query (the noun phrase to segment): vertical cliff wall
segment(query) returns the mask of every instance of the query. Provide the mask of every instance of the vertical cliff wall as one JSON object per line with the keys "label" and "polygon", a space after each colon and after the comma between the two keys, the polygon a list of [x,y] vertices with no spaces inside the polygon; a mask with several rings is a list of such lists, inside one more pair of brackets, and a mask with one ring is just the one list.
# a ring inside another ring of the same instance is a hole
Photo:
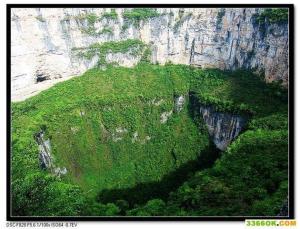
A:
{"label": "vertical cliff wall", "polygon": [[208,129],[209,134],[218,149],[224,151],[227,147],[239,134],[242,130],[246,123],[246,119],[241,116],[223,112],[219,112],[215,111],[212,107],[201,105],[199,109],[199,112],[203,119]]}
{"label": "vertical cliff wall", "polygon": [[[264,28],[260,27],[254,20],[254,16],[263,9],[232,9],[228,8],[224,9],[213,8],[201,9],[157,9],[157,15],[149,17],[143,20],[133,21],[124,14],[127,9],[100,9],[60,8],[54,9],[33,8],[29,9],[12,9],[11,16],[11,42],[12,54],[11,58],[12,68],[11,78],[12,82],[12,101],[19,101],[31,96],[49,87],[55,83],[80,74],[95,65],[99,57],[95,57],[88,60],[74,54],[74,48],[87,47],[92,44],[131,39],[138,39],[149,45],[151,52],[151,62],[163,64],[168,61],[182,64],[193,65],[204,68],[209,67],[215,67],[225,69],[247,68],[265,72],[266,81],[282,80],[284,84],[288,84],[288,27],[286,23],[278,24],[272,24]],[[109,61],[113,61],[125,66],[132,66],[138,62],[140,58],[124,53],[108,53],[105,58]]]}

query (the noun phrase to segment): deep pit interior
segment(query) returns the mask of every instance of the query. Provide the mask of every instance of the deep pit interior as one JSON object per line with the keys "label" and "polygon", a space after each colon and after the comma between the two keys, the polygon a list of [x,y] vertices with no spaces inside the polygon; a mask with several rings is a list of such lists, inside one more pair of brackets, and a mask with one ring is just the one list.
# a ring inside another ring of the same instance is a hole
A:
{"label": "deep pit interior", "polygon": [[[59,84],[23,102],[13,104],[13,146],[15,154],[21,160],[15,160],[14,176],[22,176],[24,165],[33,173],[40,172],[53,175],[61,182],[78,186],[84,196],[102,204],[109,204],[124,200],[130,208],[157,198],[168,201],[170,192],[175,192],[186,181],[193,178],[195,173],[217,167],[215,160],[227,156],[226,148],[241,134],[245,137],[255,131],[276,131],[284,128],[286,117],[285,90],[275,85],[271,86],[266,84],[254,74],[245,71],[227,72],[213,69],[203,70],[187,66],[170,64],[163,66],[142,63],[133,68],[109,67],[105,70],[95,69],[87,71],[84,75]],[[268,119],[274,116],[278,123],[269,123]],[[239,149],[240,140],[231,150]],[[284,174],[286,169],[282,168]]]}

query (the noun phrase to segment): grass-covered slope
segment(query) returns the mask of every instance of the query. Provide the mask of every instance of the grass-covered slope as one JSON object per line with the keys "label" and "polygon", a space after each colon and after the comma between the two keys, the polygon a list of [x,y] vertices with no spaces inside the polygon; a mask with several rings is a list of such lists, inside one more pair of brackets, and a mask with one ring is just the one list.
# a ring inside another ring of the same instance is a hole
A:
{"label": "grass-covered slope", "polygon": [[[13,104],[12,114],[13,134],[13,189],[19,178],[23,179],[35,172],[39,172],[38,161],[38,148],[33,136],[41,130],[45,130],[46,138],[50,138],[52,151],[56,166],[66,167],[68,171],[63,180],[80,186],[82,191],[89,196],[94,196],[104,189],[116,189],[132,187],[140,183],[160,181],[163,176],[173,171],[183,164],[196,159],[209,144],[207,133],[201,134],[188,114],[187,101],[182,111],[177,114],[174,110],[174,98],[179,95],[184,95],[188,101],[189,78],[184,66],[174,66],[162,67],[143,64],[132,69],[126,68],[109,68],[104,71],[95,69],[87,72],[82,76],[57,85],[24,102]],[[161,123],[161,114],[174,111],[166,123]]]}
{"label": "grass-covered slope", "polygon": [[[133,68],[109,67],[105,70],[91,69],[81,76],[59,84],[23,102],[12,104],[12,201],[13,215],[207,215],[276,214],[287,194],[287,105],[286,92],[275,85],[267,85],[254,75],[245,71],[223,72],[216,70],[202,70],[180,65],[170,65],[162,66],[146,64],[140,64]],[[214,153],[206,130],[198,119],[191,115],[194,112],[188,101],[188,94],[193,94],[201,103],[214,106],[217,110],[247,115],[250,121],[244,133],[233,143],[212,168],[203,169]],[[33,136],[42,129],[51,142],[51,152],[54,157],[56,166],[67,167],[68,173],[60,178],[40,169],[38,161],[38,147]],[[183,110],[175,112],[174,98],[184,94],[186,100]],[[161,123],[161,115],[169,111],[173,112],[165,123]],[[175,190],[189,175],[191,177],[179,189]],[[199,156],[203,163],[197,163]],[[192,176],[198,167],[198,172]]]}
{"label": "grass-covered slope", "polygon": [[232,72],[224,72],[220,70],[214,69],[213,70],[196,72],[192,78],[191,89],[195,94],[196,96],[203,104],[212,105],[219,111],[227,111],[233,113],[238,113],[252,115],[256,117],[260,117],[269,115],[273,113],[287,113],[287,90],[280,87],[278,83],[267,84],[258,76],[248,71],[243,70],[239,70]]}

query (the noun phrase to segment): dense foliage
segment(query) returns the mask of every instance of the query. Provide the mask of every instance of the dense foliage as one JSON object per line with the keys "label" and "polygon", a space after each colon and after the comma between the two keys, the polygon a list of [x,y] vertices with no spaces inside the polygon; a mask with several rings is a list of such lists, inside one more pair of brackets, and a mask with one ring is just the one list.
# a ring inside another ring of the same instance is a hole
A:
{"label": "dense foliage", "polygon": [[[12,200],[14,215],[206,215],[276,215],[287,196],[287,156],[288,149],[287,96],[286,91],[275,84],[266,85],[260,78],[253,74],[245,71],[225,72],[213,69],[203,70],[181,65],[170,64],[163,66],[141,63],[133,68],[114,67],[108,66],[105,70],[91,69],[81,76],[58,84],[23,102],[12,104]],[[200,117],[192,115],[193,108],[188,103],[188,94],[194,95],[201,103],[214,106],[217,110],[241,114],[249,118],[249,124],[237,140],[233,142],[217,161],[212,164],[219,153],[211,144],[205,127]],[[33,135],[42,129],[51,142],[52,152],[57,166],[65,166],[69,172],[64,176],[58,177],[40,169],[38,161],[38,148]],[[100,53],[115,50],[122,52],[133,45],[110,44],[96,45],[91,48]],[[182,112],[175,112],[174,98],[184,94],[186,101]],[[172,111],[166,123],[161,123],[161,114]]]}
{"label": "dense foliage", "polygon": [[[150,55],[149,50],[149,49],[146,44],[145,45],[142,41],[135,39],[126,39],[128,40],[117,41],[119,42],[114,42],[94,43],[87,47],[73,48],[72,51],[76,53],[77,56],[85,59],[90,60],[95,57],[98,57],[97,67],[107,65],[106,57],[108,53],[122,53],[136,57],[137,56],[141,56],[141,58],[147,59],[148,57],[144,55]],[[112,31],[108,28],[104,27],[101,32],[109,33]]]}
{"label": "dense foliage", "polygon": [[[57,166],[67,166],[68,174],[64,177],[64,181],[70,181],[80,186],[82,190],[90,196],[94,196],[104,189],[112,189],[129,188],[140,183],[160,181],[164,175],[168,174],[189,161],[194,160],[208,145],[207,133],[199,133],[186,108],[182,112],[173,114],[165,124],[160,123],[161,113],[174,110],[174,95],[187,95],[189,85],[188,74],[184,71],[185,67],[177,66],[164,67],[141,64],[133,69],[110,67],[105,71],[94,69],[89,71],[81,77],[59,84],[35,97],[29,99],[21,103],[13,104],[13,150],[14,154],[13,167],[18,171],[13,171],[14,177],[21,180],[31,175],[31,171],[38,171],[37,147],[33,137],[41,128],[46,131],[47,137],[51,139],[52,152],[55,157]],[[35,214],[42,214],[37,208]],[[24,174],[25,166],[28,173]],[[119,48],[116,44],[113,48]],[[106,196],[105,200],[111,198]]]}
{"label": "dense foliage", "polygon": [[227,73],[216,70],[196,72],[192,80],[191,89],[201,102],[212,105],[218,110],[248,115],[250,119],[247,129],[229,147],[215,163],[213,167],[198,172],[174,192],[171,192],[167,200],[155,199],[150,201],[146,204],[127,211],[127,215],[150,215],[217,216],[272,216],[277,215],[287,198],[288,182],[288,118],[287,95],[286,90],[275,84],[266,85],[260,78],[249,72],[239,71]]}
{"label": "dense foliage", "polygon": [[191,89],[202,103],[210,105],[214,105],[215,108],[220,111],[228,111],[232,113],[238,113],[252,115],[264,116],[274,112],[282,112],[287,111],[287,107],[282,105],[287,103],[287,93],[286,89],[281,88],[277,83],[267,84],[263,81],[261,77],[250,72],[249,71],[239,70],[232,72],[223,72],[220,70],[214,69],[214,70],[199,72],[201,73],[196,73],[192,80],[193,81]]}
{"label": "dense foliage", "polygon": [[272,23],[270,24],[277,23],[287,23],[288,21],[288,17],[289,13],[287,8],[273,8],[271,9],[266,9],[262,12],[259,14],[255,15],[255,19],[257,23]]}
{"label": "dense foliage", "polygon": [[[80,14],[75,16],[66,15],[62,20],[62,22],[68,21],[73,18],[79,26],[81,32],[87,35],[97,37],[103,35],[113,35],[113,28],[109,26],[111,25],[110,22],[118,20],[118,15],[115,9],[111,9],[110,11],[107,11],[99,15],[93,12],[89,12]],[[121,14],[124,19],[122,28],[122,32],[126,31],[131,25],[138,27],[140,24],[140,22],[148,20],[152,18],[160,16],[156,9],[150,8],[135,8],[131,9],[127,9]],[[108,29],[103,30],[102,26],[96,25],[100,22]],[[43,18],[39,16],[35,18],[42,22],[44,22]]]}
{"label": "dense foliage", "polygon": [[[112,28],[107,25],[108,21],[112,20],[116,20],[118,19],[118,15],[115,9],[111,9],[110,11],[105,12],[101,15],[97,15],[97,14],[92,12],[90,13],[80,14],[73,17],[69,16],[65,17],[62,21],[71,20],[69,19],[74,18],[80,26],[80,30],[81,32],[90,36],[99,36],[105,34],[109,34],[109,35],[113,34]],[[96,23],[102,21],[102,20],[106,20],[105,30],[104,28],[97,29],[95,25]]]}
{"label": "dense foliage", "polygon": [[110,12],[106,12],[101,15],[101,19],[105,18],[108,19],[114,19],[114,20],[118,18],[118,14],[117,14],[115,9],[111,9],[111,11]]}
{"label": "dense foliage", "polygon": [[127,10],[123,13],[123,17],[132,23],[136,26],[138,26],[140,22],[140,21],[155,17],[159,16],[159,14],[156,9],[150,8],[133,8],[135,9]]}
{"label": "dense foliage", "polygon": [[[214,167],[197,173],[180,187],[176,192],[171,193],[163,208],[159,208],[154,211],[147,211],[153,215],[181,215],[232,216],[271,216],[277,215],[284,202],[287,197],[287,191],[288,185],[287,178],[288,174],[287,167],[287,153],[288,149],[287,142],[288,140],[287,131],[255,130],[257,131],[248,131],[241,135],[229,148],[219,160],[217,160]],[[128,211],[128,215],[141,215],[149,206],[150,201],[145,205]],[[161,205],[163,201],[157,202]]]}

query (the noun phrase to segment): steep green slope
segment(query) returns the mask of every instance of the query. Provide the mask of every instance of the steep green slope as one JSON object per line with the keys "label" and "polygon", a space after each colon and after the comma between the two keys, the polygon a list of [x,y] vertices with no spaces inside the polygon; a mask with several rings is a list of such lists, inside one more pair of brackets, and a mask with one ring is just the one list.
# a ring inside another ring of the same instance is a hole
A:
{"label": "steep green slope", "polygon": [[258,130],[256,131],[248,131],[243,134],[234,142],[223,156],[216,163],[214,167],[198,172],[186,182],[175,192],[170,194],[166,202],[160,199],[150,200],[147,204],[128,211],[127,215],[159,215],[212,216],[276,216],[286,201],[288,193],[288,167],[287,163],[288,139],[287,132],[282,130],[271,131],[267,130]]}
{"label": "steep green slope", "polygon": [[288,191],[288,114],[287,91],[276,84],[266,84],[253,74],[243,71],[225,73],[218,70],[199,72],[192,80],[191,87],[193,94],[202,104],[213,105],[217,110],[248,115],[250,119],[249,123],[244,132],[229,147],[215,163],[213,167],[197,172],[165,200],[159,199],[149,200],[147,204],[128,210],[126,215],[169,215],[198,216],[276,216],[287,201]]}
{"label": "steep green slope", "polygon": [[[38,162],[38,148],[33,136],[43,129],[46,135],[45,139],[49,138],[51,143],[51,153],[55,158],[54,166],[66,167],[68,172],[61,180],[78,185],[85,194],[92,197],[96,195],[102,190],[129,188],[141,183],[160,181],[163,176],[173,171],[184,164],[194,160],[208,147],[209,141],[207,133],[200,133],[197,126],[189,115],[186,102],[181,112],[176,112],[174,102],[175,96],[183,95],[188,101],[189,77],[187,67],[181,66],[168,66],[164,67],[144,64],[140,64],[133,69],[123,68],[109,68],[104,71],[95,69],[89,71],[82,76],[57,85],[50,89],[24,102],[13,104],[13,166],[13,180],[22,179],[35,171],[39,171]],[[163,122],[161,117],[164,113],[169,115],[167,120]]]}
{"label": "steep green slope", "polygon": [[[80,76],[59,84],[23,102],[12,104],[12,194],[14,215],[199,215],[276,214],[281,203],[287,195],[287,93],[277,85],[267,85],[253,74],[244,71],[224,72],[217,70],[202,70],[180,65],[170,65],[160,66],[141,63],[134,68],[112,67],[108,66],[106,70],[93,69]],[[216,157],[217,152],[211,145],[207,131],[196,109],[189,101],[189,95],[197,99],[199,103],[214,106],[217,111],[242,114],[250,119],[245,131],[229,148],[212,168],[207,168]],[[47,171],[42,171],[38,162],[38,146],[35,140],[35,135],[42,130],[45,132],[45,140],[49,138],[55,166],[67,167],[67,174],[56,178]],[[179,113],[175,100],[180,96],[184,96],[186,102]],[[186,183],[176,190],[186,179]],[[200,170],[193,176],[196,169]]]}
{"label": "steep green slope", "polygon": [[212,105],[219,111],[223,111],[233,113],[238,113],[251,115],[252,117],[264,117],[274,113],[283,113],[287,114],[287,89],[281,88],[277,82],[266,84],[262,78],[251,72],[243,70],[239,70],[232,72],[224,72],[220,70],[214,69],[213,70],[197,72],[197,69],[191,80],[191,90],[202,104]]}

